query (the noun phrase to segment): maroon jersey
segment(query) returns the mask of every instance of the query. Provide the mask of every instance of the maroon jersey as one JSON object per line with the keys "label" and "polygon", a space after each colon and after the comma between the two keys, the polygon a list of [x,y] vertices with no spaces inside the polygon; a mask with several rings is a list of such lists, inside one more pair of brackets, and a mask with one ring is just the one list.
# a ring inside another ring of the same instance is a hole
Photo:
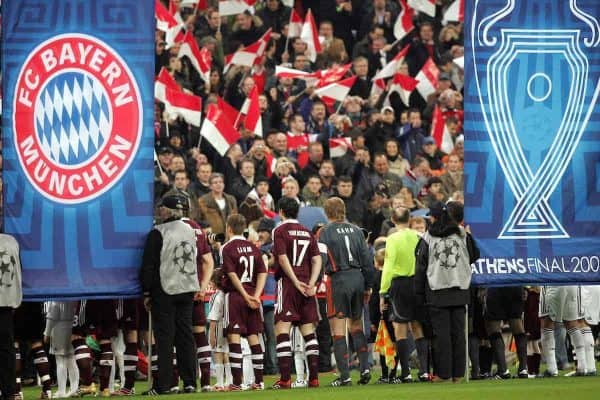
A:
{"label": "maroon jersey", "polygon": [[287,277],[278,263],[278,255],[286,255],[295,274],[300,281],[306,283],[310,280],[312,264],[312,257],[320,255],[317,241],[311,232],[296,220],[286,220],[273,230],[273,238],[274,242],[272,250],[277,267],[279,276]]}
{"label": "maroon jersey", "polygon": [[258,274],[267,272],[266,268],[263,262],[261,254],[258,248],[241,236],[234,236],[221,247],[221,257],[223,264],[223,270],[225,274],[224,281],[224,292],[227,293],[237,291],[227,276],[228,273],[234,272],[240,280],[243,286],[250,295],[253,295],[256,287]]}
{"label": "maroon jersey", "polygon": [[194,229],[196,238],[197,251],[197,267],[198,281],[201,282],[203,277],[202,258],[203,255],[211,252],[207,239],[199,224],[190,219],[184,218],[181,220]]}

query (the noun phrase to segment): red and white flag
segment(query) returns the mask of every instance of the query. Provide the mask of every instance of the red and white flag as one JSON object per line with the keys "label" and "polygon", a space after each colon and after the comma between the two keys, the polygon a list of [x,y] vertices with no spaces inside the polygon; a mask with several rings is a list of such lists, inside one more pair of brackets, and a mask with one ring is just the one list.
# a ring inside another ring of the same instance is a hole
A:
{"label": "red and white flag", "polygon": [[431,56],[424,65],[421,70],[417,75],[416,78],[419,82],[417,89],[423,98],[423,99],[427,100],[428,96],[433,93],[437,90],[438,82],[439,70],[435,64]]}
{"label": "red and white flag", "polygon": [[377,80],[372,80],[372,85],[370,95],[370,97],[377,95],[378,97],[385,92],[386,88],[386,83],[384,79],[375,79]]}
{"label": "red and white flag", "polygon": [[201,119],[202,101],[201,97],[185,93],[169,86],[164,85],[162,82],[157,81],[155,84],[155,96],[157,99],[165,104],[165,110],[168,114],[181,116],[188,124],[198,127],[201,125]]}
{"label": "red and white flag", "polygon": [[432,120],[431,136],[433,137],[438,148],[442,151],[448,154],[453,150],[454,146],[451,135],[447,127],[440,108],[436,106],[433,113]]}
{"label": "red and white flag", "polygon": [[255,135],[262,137],[263,133],[261,115],[259,105],[258,91],[258,87],[255,85],[251,92],[249,97],[247,97],[242,107],[241,113],[245,115],[244,125],[247,130],[254,132]]}
{"label": "red and white flag", "polygon": [[411,94],[418,85],[419,81],[407,75],[397,73],[394,77],[386,98],[383,105],[389,105],[389,99],[391,94],[395,92],[398,93],[401,99],[405,106],[409,107],[409,99]]}
{"label": "red and white flag", "polygon": [[270,152],[265,152],[265,157],[267,169],[266,167],[266,177],[269,178],[272,176],[275,171],[277,160]]}
{"label": "red and white flag", "polygon": [[351,138],[347,137],[342,137],[340,138],[333,138],[329,139],[330,158],[336,158],[344,156],[346,154],[348,149],[352,149]]}
{"label": "red and white flag", "polygon": [[290,78],[294,79],[297,78],[304,79],[308,77],[315,79],[317,79],[316,73],[311,73],[300,70],[295,69],[281,66],[277,64],[275,72],[276,77],[281,78]]}
{"label": "red and white flag", "polygon": [[208,8],[208,1],[206,0],[181,0],[180,5],[180,7],[194,7],[198,10],[204,10]]}
{"label": "red and white flag", "polygon": [[356,75],[349,78],[340,81],[332,83],[326,86],[316,89],[314,93],[325,100],[331,99],[342,102],[344,101],[355,82],[357,78]]}
{"label": "red and white flag", "polygon": [[157,21],[156,28],[164,32],[167,32],[178,25],[177,21],[165,6],[159,0],[155,0],[155,14]]}
{"label": "red and white flag", "polygon": [[408,0],[408,5],[415,10],[422,12],[428,15],[433,18],[435,17],[436,13],[436,0]]}
{"label": "red and white flag", "polygon": [[394,35],[398,40],[402,39],[409,33],[414,29],[413,19],[414,15],[414,10],[407,5],[406,0],[400,0],[401,11],[395,23],[394,28]]}
{"label": "red and white flag", "polygon": [[318,71],[317,74],[319,80],[316,87],[323,87],[330,84],[338,81],[344,77],[350,69],[353,63],[349,63],[345,65],[335,66],[331,68]]}
{"label": "red and white flag", "polygon": [[191,63],[205,83],[209,83],[210,72],[212,61],[212,56],[209,50],[205,48],[199,49],[195,39],[191,32],[187,32],[182,41],[179,48],[178,58],[185,56],[189,59]]}
{"label": "red and white flag", "polygon": [[464,22],[464,0],[456,0],[445,10],[442,22],[445,26],[449,22]]}
{"label": "red and white flag", "polygon": [[224,156],[228,149],[239,140],[241,136],[238,131],[235,130],[232,123],[224,112],[216,104],[211,104],[208,108],[205,120],[200,131],[201,136],[207,139],[214,148],[218,151],[221,156]]}
{"label": "red and white flag", "polygon": [[224,73],[233,65],[243,65],[249,67],[254,66],[259,58],[263,56],[270,38],[272,29],[270,28],[259,40],[236,52],[225,57],[225,62]]}
{"label": "red and white flag", "polygon": [[[182,91],[181,87],[178,84],[175,80],[169,73],[165,67],[162,67],[159,73],[155,82],[155,98],[159,99],[158,98],[157,93],[160,95],[162,93],[164,93],[162,87],[166,87],[176,91]],[[157,86],[159,88],[157,92]]]}
{"label": "red and white flag", "polygon": [[322,52],[321,45],[319,41],[318,33],[316,25],[311,10],[309,9],[305,17],[304,23],[302,27],[300,37],[307,45],[308,53],[308,57],[311,62],[315,62],[316,60],[317,54]]}
{"label": "red and white flag", "polygon": [[303,25],[303,21],[299,14],[298,14],[294,8],[292,8],[290,16],[290,21],[288,27],[288,38],[300,37],[302,30]]}
{"label": "red and white flag", "polygon": [[228,120],[230,120],[232,124],[236,130],[241,115],[239,111],[228,103],[221,97],[217,96],[217,105],[225,114]]}
{"label": "red and white flag", "polygon": [[224,16],[235,15],[240,14],[252,8],[256,2],[256,0],[220,0],[219,3],[219,12],[221,17]]}
{"label": "red and white flag", "polygon": [[388,63],[373,77],[373,80],[382,79],[394,76],[397,72],[400,66],[403,62],[410,47],[410,44],[408,44]]}

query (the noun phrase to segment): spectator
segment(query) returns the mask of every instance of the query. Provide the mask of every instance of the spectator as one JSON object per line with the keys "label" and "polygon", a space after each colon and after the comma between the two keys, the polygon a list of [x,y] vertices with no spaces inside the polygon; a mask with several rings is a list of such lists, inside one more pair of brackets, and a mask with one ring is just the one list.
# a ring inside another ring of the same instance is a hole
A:
{"label": "spectator", "polygon": [[197,167],[196,179],[190,186],[191,190],[197,198],[199,198],[211,191],[210,190],[209,183],[209,179],[213,171],[211,164],[202,164]]}
{"label": "spectator", "polygon": [[242,203],[250,191],[254,188],[255,182],[255,166],[253,161],[248,158],[244,158],[240,163],[240,167],[239,172],[240,176],[234,179],[231,188],[230,192],[237,200],[238,204]]}
{"label": "spectator", "polygon": [[354,194],[352,178],[346,176],[342,176],[338,178],[336,188],[337,196],[343,200],[346,210],[346,217],[349,222],[361,227],[365,226],[365,221],[367,213],[367,206],[363,198]]}
{"label": "spectator", "polygon": [[407,160],[403,158],[400,152],[398,142],[394,139],[388,139],[385,143],[385,155],[388,161],[389,169],[390,172],[400,177],[404,177],[406,173],[410,168],[410,164]]}
{"label": "spectator", "polygon": [[458,155],[454,154],[450,154],[448,158],[447,168],[445,173],[440,176],[444,192],[450,194],[459,191],[463,190],[464,186],[464,178],[461,160],[460,160]]}
{"label": "spectator", "polygon": [[437,170],[441,173],[444,167],[442,159],[447,155],[438,148],[433,137],[428,136],[423,139],[422,150],[419,154],[419,156],[427,160],[432,170]]}
{"label": "spectator", "polygon": [[335,192],[335,188],[337,183],[336,178],[336,173],[335,168],[333,162],[329,160],[325,160],[321,165],[318,175],[319,175],[322,184],[321,191],[324,195],[328,197],[332,196]]}
{"label": "spectator", "polygon": [[317,57],[316,66],[320,69],[326,68],[335,63],[345,63],[348,59],[348,55],[344,43],[341,39],[334,37],[334,31],[332,23],[329,21],[321,21],[319,29],[319,36],[323,38],[321,45],[322,51]]}
{"label": "spectator", "polygon": [[401,127],[399,137],[402,152],[405,158],[412,164],[414,163],[416,157],[421,150],[425,136],[425,131],[424,129],[420,111],[416,109],[410,109],[408,115],[409,120],[408,123]]}
{"label": "spectator", "polygon": [[361,56],[353,59],[353,70],[357,78],[349,93],[350,96],[358,96],[364,99],[368,99],[370,95],[371,91],[371,83],[369,75],[369,64],[367,58]]}
{"label": "spectator", "polygon": [[228,216],[237,212],[237,205],[234,197],[224,192],[224,178],[223,174],[217,173],[213,173],[209,179],[210,192],[199,199],[200,219],[207,222],[211,229],[212,233],[219,234],[225,233],[225,224]]}
{"label": "spectator", "polygon": [[303,182],[307,182],[309,176],[318,175],[324,156],[323,145],[319,142],[311,142],[308,147],[308,162],[305,167],[301,171],[301,175],[303,179]]}
{"label": "spectator", "polygon": [[327,198],[321,191],[322,185],[321,180],[319,176],[315,174],[308,177],[307,181],[302,191],[302,196],[307,206],[319,207],[323,207],[324,204]]}
{"label": "spectator", "polygon": [[385,185],[388,195],[393,196],[397,194],[403,186],[401,177],[389,171],[389,165],[385,154],[379,153],[375,155],[373,163],[373,170],[370,175],[370,183],[372,188],[374,188],[381,184]]}

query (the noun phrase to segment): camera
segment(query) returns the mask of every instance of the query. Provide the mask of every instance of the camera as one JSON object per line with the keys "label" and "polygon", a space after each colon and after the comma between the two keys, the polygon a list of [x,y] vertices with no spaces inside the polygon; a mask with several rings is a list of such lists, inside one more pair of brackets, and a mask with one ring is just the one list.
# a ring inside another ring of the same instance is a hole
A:
{"label": "camera", "polygon": [[209,243],[216,243],[214,242],[223,243],[225,240],[225,235],[222,233],[217,234],[213,233],[208,233],[207,236]]}

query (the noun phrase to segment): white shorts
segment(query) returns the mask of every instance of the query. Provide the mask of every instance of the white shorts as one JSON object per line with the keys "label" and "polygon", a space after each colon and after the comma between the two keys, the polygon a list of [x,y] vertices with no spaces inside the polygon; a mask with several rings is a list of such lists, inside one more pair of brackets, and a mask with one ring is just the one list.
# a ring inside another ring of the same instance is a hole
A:
{"label": "white shorts", "polygon": [[224,335],[223,328],[223,324],[222,320],[217,322],[215,332],[216,330],[216,345],[214,349],[213,347],[213,351],[219,353],[227,353],[229,352],[227,339]]}
{"label": "white shorts", "polygon": [[600,286],[590,286],[582,286],[582,300],[586,322],[590,325],[598,325],[600,321]]}
{"label": "white shorts", "polygon": [[581,286],[545,286],[541,288],[539,308],[539,317],[549,317],[553,322],[574,321],[584,318],[584,312],[582,303]]}

